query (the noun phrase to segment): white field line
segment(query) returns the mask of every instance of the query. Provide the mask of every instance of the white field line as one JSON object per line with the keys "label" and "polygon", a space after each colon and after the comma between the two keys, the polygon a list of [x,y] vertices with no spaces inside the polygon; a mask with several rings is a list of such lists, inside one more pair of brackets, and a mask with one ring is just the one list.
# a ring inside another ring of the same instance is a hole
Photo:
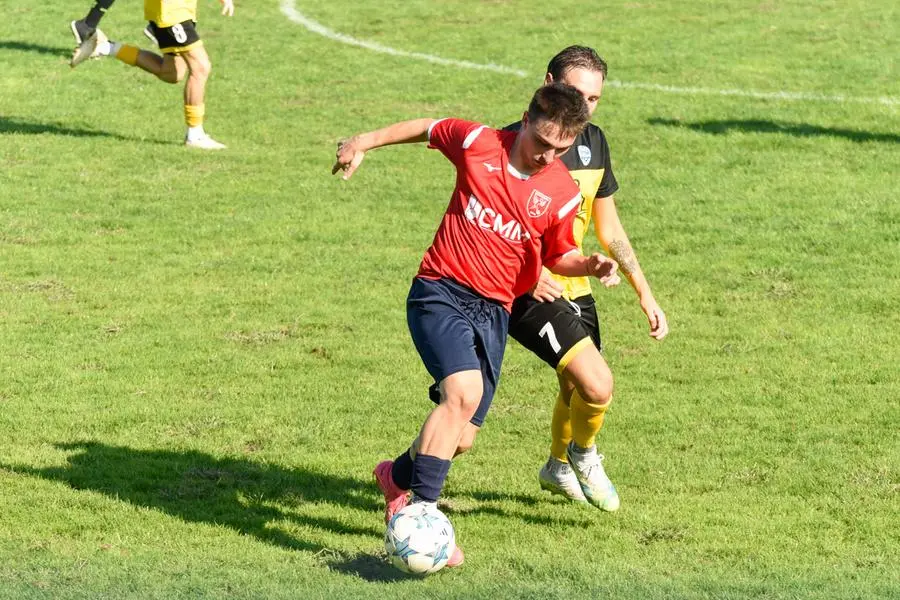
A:
{"label": "white field line", "polygon": [[[357,39],[351,36],[334,31],[307,17],[296,9],[296,0],[281,0],[280,10],[290,20],[323,37],[342,43],[389,55],[415,59],[452,67],[488,71],[517,76],[522,78],[527,77],[528,73],[520,69],[490,63],[486,64],[450,59],[428,54],[400,50],[372,42]],[[837,103],[881,104],[891,106],[900,105],[900,98],[888,97],[861,97],[784,91],[768,92],[750,90],[728,89],[722,90],[698,87],[680,87],[649,83],[625,82],[610,79],[606,85],[617,88],[645,90],[684,95],[704,95],[733,96],[772,100],[793,101],[811,101]]]}

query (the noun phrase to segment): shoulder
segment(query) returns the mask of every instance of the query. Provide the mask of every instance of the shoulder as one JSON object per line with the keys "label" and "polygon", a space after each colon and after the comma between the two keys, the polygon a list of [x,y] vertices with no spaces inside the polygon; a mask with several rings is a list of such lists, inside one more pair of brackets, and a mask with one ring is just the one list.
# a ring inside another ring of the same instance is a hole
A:
{"label": "shoulder", "polygon": [[480,123],[456,118],[442,118],[434,121],[428,128],[428,139],[432,142],[443,140],[447,142],[453,141],[465,150],[478,143],[490,142],[498,139],[500,132]]}
{"label": "shoulder", "polygon": [[601,168],[609,161],[609,147],[602,129],[590,122],[577,137],[571,148],[560,158],[569,170],[576,170]]}

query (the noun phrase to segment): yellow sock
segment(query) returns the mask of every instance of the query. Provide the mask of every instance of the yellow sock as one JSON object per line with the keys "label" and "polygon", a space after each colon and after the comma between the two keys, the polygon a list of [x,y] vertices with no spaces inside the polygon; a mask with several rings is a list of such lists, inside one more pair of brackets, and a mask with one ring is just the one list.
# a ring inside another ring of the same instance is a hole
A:
{"label": "yellow sock", "polygon": [[121,61],[129,65],[134,66],[136,65],[138,56],[140,51],[138,47],[131,45],[123,44],[119,50],[116,53],[115,57]]}
{"label": "yellow sock", "polygon": [[566,449],[572,438],[572,430],[570,416],[570,408],[562,391],[557,397],[553,412],[551,424],[551,456],[563,462],[568,462],[567,458]]}
{"label": "yellow sock", "polygon": [[606,410],[611,402],[601,405],[591,404],[584,401],[576,389],[572,395],[570,403],[572,438],[577,445],[587,449],[595,444],[595,437],[602,427]]}
{"label": "yellow sock", "polygon": [[202,105],[184,105],[185,124],[189,127],[197,127],[202,125],[205,113],[205,105],[201,104]]}

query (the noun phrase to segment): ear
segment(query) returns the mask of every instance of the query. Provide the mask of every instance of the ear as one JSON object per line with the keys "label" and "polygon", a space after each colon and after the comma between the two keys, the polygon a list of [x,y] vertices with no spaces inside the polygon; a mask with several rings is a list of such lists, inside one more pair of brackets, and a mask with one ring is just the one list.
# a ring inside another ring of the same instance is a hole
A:
{"label": "ear", "polygon": [[524,129],[528,127],[529,120],[528,119],[528,113],[526,110],[523,114],[521,119],[522,123],[521,129]]}
{"label": "ear", "polygon": [[546,73],[544,81],[544,85],[546,85],[550,84],[554,82],[554,79],[551,73],[547,72],[549,73]]}

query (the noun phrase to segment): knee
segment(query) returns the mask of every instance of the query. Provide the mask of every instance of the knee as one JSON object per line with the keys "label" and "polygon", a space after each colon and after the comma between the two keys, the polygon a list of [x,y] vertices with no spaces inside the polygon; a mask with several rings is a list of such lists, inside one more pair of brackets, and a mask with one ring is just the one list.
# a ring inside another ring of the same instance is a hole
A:
{"label": "knee", "polygon": [[190,68],[190,77],[197,79],[204,81],[207,80],[211,72],[212,66],[211,62],[207,55],[192,61]]}
{"label": "knee", "polygon": [[469,421],[477,410],[481,399],[481,390],[461,390],[455,393],[446,395],[443,403],[450,412],[460,420]]}
{"label": "knee", "polygon": [[581,396],[585,403],[598,407],[608,407],[612,400],[613,390],[613,379],[611,373],[607,371],[593,378],[590,382],[586,382],[579,391]]}

